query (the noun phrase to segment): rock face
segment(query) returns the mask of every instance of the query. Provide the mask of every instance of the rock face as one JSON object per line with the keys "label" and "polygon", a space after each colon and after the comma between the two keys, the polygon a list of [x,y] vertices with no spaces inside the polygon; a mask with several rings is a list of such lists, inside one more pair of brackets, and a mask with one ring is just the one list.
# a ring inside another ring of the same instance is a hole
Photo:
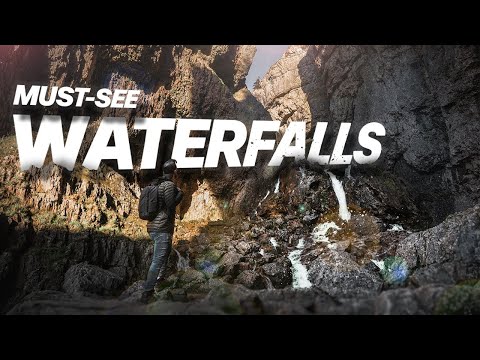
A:
{"label": "rock face", "polygon": [[[70,232],[65,229],[55,229],[34,231],[31,225],[9,221],[2,214],[2,223],[0,245],[3,250],[0,262],[2,276],[0,283],[2,290],[0,301],[1,306],[7,308],[20,299],[32,292],[47,290],[63,290],[76,295],[83,294],[114,295],[123,286],[146,276],[153,251],[151,240],[140,240],[134,241],[122,236],[113,236],[91,231],[77,232]],[[172,256],[171,262],[175,261]]]}
{"label": "rock face", "polygon": [[[187,46],[70,46],[33,47],[23,46],[0,53],[0,76],[6,77],[2,83],[6,93],[13,94],[15,83],[27,77],[47,85],[49,77],[51,86],[89,87],[94,91],[99,88],[121,89],[138,89],[142,91],[136,109],[109,109],[101,110],[88,107],[75,111],[64,110],[61,115],[68,119],[71,115],[90,115],[90,123],[77,162],[81,163],[94,136],[100,119],[109,116],[126,117],[129,128],[130,143],[135,164],[139,164],[143,153],[144,134],[132,128],[134,117],[169,117],[238,119],[248,124],[255,119],[270,119],[270,115],[245,87],[245,80],[256,50],[254,46],[239,45]],[[211,218],[198,219],[199,215],[217,211],[216,218],[223,218],[228,213],[242,212],[250,207],[252,197],[258,197],[256,179],[266,177],[262,164],[251,170],[225,168],[225,161],[220,159],[221,181],[210,181],[219,176],[219,169],[202,172],[198,170],[183,172],[181,181],[187,189],[186,198],[180,212],[187,213],[191,202],[195,205],[196,220],[211,220]],[[133,171],[118,172],[138,198],[138,189],[158,175],[158,171],[140,171],[137,165]],[[157,158],[157,169],[170,157],[173,144],[173,134],[166,134],[160,146]],[[13,113],[11,105],[5,104],[1,109],[5,114],[0,121],[1,136],[13,134],[11,114]],[[194,194],[197,181],[209,189],[208,202],[196,200],[204,194]],[[82,209],[78,208],[59,212],[70,220],[77,221]],[[61,171],[57,185],[72,182],[71,175]],[[108,160],[103,163],[108,167],[116,168],[117,163]],[[46,59],[31,66],[32,57]],[[40,117],[39,113],[31,119],[34,124],[38,124]],[[58,200],[53,198],[46,203],[52,208]],[[65,192],[52,184],[53,193]],[[59,114],[55,106],[47,110],[54,114]],[[18,164],[11,158],[10,166],[18,168]],[[234,193],[226,190],[232,187],[240,189]],[[48,174],[36,174],[35,169],[32,174],[34,178]],[[225,201],[232,205],[227,209],[222,205]],[[205,150],[197,150],[193,152],[200,155]],[[83,181],[86,188],[94,186]],[[129,208],[127,204],[125,217],[128,216]],[[16,74],[15,77],[7,78],[10,74]],[[98,218],[93,221],[98,225]]]}
{"label": "rock face", "polygon": [[[477,203],[480,197],[479,162],[480,145],[470,134],[480,131],[478,105],[480,69],[480,54],[477,46],[312,46],[291,46],[287,52],[268,72],[254,93],[275,119],[284,121],[308,118],[314,126],[318,121],[329,121],[331,133],[327,133],[324,154],[333,149],[334,136],[341,122],[352,122],[351,132],[357,133],[365,123],[376,121],[385,125],[387,136],[381,140],[384,154],[376,165],[391,172],[405,182],[417,205],[424,212],[430,215],[434,224],[441,222],[449,213],[465,209]],[[352,138],[347,144],[346,152],[355,148],[356,140]]]}
{"label": "rock face", "polygon": [[[48,84],[48,57],[46,45],[27,46],[9,45],[0,45],[0,91],[2,95],[0,101],[0,137],[9,134],[13,131],[13,120],[12,116],[14,107],[13,102],[15,91],[17,84],[22,84],[27,86],[41,83]],[[33,113],[40,116],[44,111],[41,106],[33,106]]]}
{"label": "rock face", "polygon": [[[312,112],[309,106],[307,94],[313,94],[315,90],[315,82],[319,81],[319,69],[315,62],[316,60],[309,50],[309,46],[291,46],[277,63],[272,66],[269,70],[253,93],[271,114],[273,119],[285,122],[292,120],[306,120],[308,124],[307,130],[311,127]],[[311,82],[304,83],[306,78],[309,78]]]}
{"label": "rock face", "polygon": [[411,276],[411,281],[419,285],[434,283],[449,284],[454,284],[462,280],[475,279],[480,278],[480,205],[466,211],[449,216],[445,221],[437,226],[419,233],[412,234],[399,244],[396,254],[405,259],[413,272]]}

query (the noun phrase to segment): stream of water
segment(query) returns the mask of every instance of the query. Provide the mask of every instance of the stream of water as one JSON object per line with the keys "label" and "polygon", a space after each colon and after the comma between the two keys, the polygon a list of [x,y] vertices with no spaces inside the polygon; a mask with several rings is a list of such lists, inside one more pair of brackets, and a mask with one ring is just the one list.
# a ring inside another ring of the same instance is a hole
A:
{"label": "stream of water", "polygon": [[182,256],[175,248],[174,250],[178,257],[177,265],[177,269],[178,271],[185,270],[189,267],[189,261],[188,257],[186,258],[182,257]]}
{"label": "stream of water", "polygon": [[327,171],[330,177],[334,191],[338,201],[339,205],[339,216],[342,220],[347,221],[349,221],[351,217],[351,213],[349,211],[347,206],[346,195],[341,181],[338,180],[336,176],[332,173]]}
{"label": "stream of water", "polygon": [[298,241],[297,250],[291,251],[288,257],[292,265],[293,278],[293,282],[292,286],[297,289],[304,288],[309,288],[313,285],[308,279],[308,272],[305,266],[301,262],[300,256],[303,250],[304,244],[304,240],[303,238]]}

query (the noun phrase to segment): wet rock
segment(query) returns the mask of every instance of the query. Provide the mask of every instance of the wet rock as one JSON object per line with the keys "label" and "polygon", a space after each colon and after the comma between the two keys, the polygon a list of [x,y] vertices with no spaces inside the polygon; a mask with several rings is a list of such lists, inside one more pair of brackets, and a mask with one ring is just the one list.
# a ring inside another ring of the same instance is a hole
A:
{"label": "wet rock", "polygon": [[218,276],[229,275],[233,276],[237,276],[239,272],[239,264],[243,258],[242,255],[235,252],[227,252],[221,259],[219,263],[215,274]]}
{"label": "wet rock", "polygon": [[430,285],[415,289],[397,289],[385,291],[380,294],[375,301],[374,314],[391,315],[416,315],[433,314],[437,303],[441,297],[445,290],[446,287]]}
{"label": "wet rock", "polygon": [[173,301],[177,301],[184,302],[188,300],[187,295],[186,289],[180,288],[176,288],[174,289],[168,290],[169,294],[169,299]]}
{"label": "wet rock", "polygon": [[447,284],[453,284],[462,280],[480,278],[480,205],[462,212],[457,213],[448,217],[444,222],[430,229],[410,235],[398,245],[396,255],[405,259],[411,271],[411,280],[419,285],[432,283]]}
{"label": "wet rock", "polygon": [[258,251],[259,247],[258,244],[252,242],[242,241],[237,244],[236,249],[240,254],[245,255],[249,253],[254,251]]}
{"label": "wet rock", "polygon": [[142,292],[143,292],[143,288],[145,281],[143,280],[138,280],[131,285],[125,290],[124,290],[118,298],[119,300],[127,302],[137,302],[140,300]]}
{"label": "wet rock", "polygon": [[317,219],[318,219],[319,215],[315,214],[306,214],[302,219],[303,222],[309,225],[310,225],[314,224]]}
{"label": "wet rock", "polygon": [[207,280],[206,276],[200,271],[194,269],[188,268],[180,276],[178,280],[175,284],[175,288],[181,288],[188,292],[194,291],[198,289],[201,285],[203,283]]}
{"label": "wet rock", "polygon": [[235,280],[236,285],[237,284],[241,284],[250,289],[262,289],[266,288],[266,286],[264,278],[258,273],[254,271],[250,270],[243,270],[238,276]]}
{"label": "wet rock", "polygon": [[96,266],[85,263],[82,263],[71,266],[66,273],[63,288],[69,295],[79,296],[87,294],[108,295],[112,295],[122,286],[124,281],[121,277],[114,273]]}
{"label": "wet rock", "polygon": [[365,297],[374,295],[378,293],[382,286],[382,282],[378,274],[370,271],[354,262],[347,253],[334,251],[331,251],[323,255],[312,261],[308,267],[308,278],[315,287],[323,291],[336,298],[347,297]]}
{"label": "wet rock", "polygon": [[266,276],[271,280],[273,287],[280,289],[286,287],[292,283],[292,275],[290,262],[285,259],[282,259],[275,262],[266,264],[261,267]]}
{"label": "wet rock", "polygon": [[360,236],[364,236],[373,235],[384,231],[382,221],[376,217],[365,214],[353,214],[349,222],[349,226],[355,229],[356,235]]}

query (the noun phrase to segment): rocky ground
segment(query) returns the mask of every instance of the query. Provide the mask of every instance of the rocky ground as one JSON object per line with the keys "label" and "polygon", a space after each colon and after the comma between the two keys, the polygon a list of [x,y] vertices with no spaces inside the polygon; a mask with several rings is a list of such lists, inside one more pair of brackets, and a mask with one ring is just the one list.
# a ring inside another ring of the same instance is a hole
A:
{"label": "rocky ground", "polygon": [[[249,216],[206,223],[178,221],[175,238],[175,249],[170,256],[167,280],[157,284],[154,301],[146,306],[140,303],[141,288],[152,249],[149,240],[117,239],[92,233],[83,237],[62,238],[63,231],[36,234],[22,265],[27,278],[22,291],[4,310],[9,314],[299,314],[409,314],[478,313],[480,309],[478,300],[480,281],[480,206],[451,216],[434,228],[414,233],[411,225],[385,222],[374,214],[387,210],[351,208],[351,220],[343,221],[338,215],[338,207],[327,177],[312,170],[300,168],[291,172],[290,176],[298,176],[299,187],[281,183],[284,176]],[[2,256],[2,263],[8,265],[7,251]],[[347,189],[350,182],[361,180],[345,179]],[[60,258],[63,253],[69,253],[68,258]]]}

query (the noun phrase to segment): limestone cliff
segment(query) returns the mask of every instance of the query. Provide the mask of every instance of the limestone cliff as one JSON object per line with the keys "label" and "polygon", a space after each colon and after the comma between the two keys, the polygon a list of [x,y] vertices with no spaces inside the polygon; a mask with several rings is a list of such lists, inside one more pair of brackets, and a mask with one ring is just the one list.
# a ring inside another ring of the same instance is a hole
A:
{"label": "limestone cliff", "polygon": [[[300,119],[307,119],[314,124],[318,121],[328,121],[333,135],[341,122],[352,122],[351,133],[356,134],[365,123],[377,121],[385,125],[387,136],[382,140],[383,156],[375,166],[391,172],[406,183],[418,206],[437,223],[451,212],[461,210],[478,203],[480,196],[480,170],[478,162],[480,146],[472,134],[480,132],[479,112],[480,80],[480,55],[478,46],[291,46],[281,59],[269,70],[254,93],[274,118],[284,121]],[[333,147],[334,136],[326,137],[325,154]],[[354,148],[356,140],[352,137],[347,144],[346,152]]]}

